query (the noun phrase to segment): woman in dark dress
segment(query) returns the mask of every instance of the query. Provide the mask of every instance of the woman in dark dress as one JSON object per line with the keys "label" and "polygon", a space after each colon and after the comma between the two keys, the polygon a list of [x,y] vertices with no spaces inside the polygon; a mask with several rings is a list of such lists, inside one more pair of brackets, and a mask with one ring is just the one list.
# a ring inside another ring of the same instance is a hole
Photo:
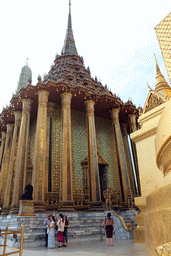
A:
{"label": "woman in dark dress", "polygon": [[111,217],[111,213],[108,213],[107,215],[107,219],[106,217],[104,223],[106,231],[107,244],[109,247],[109,240],[111,244],[112,247],[113,245],[113,237],[114,223],[113,219]]}
{"label": "woman in dark dress", "polygon": [[69,220],[68,222],[67,217],[65,214],[64,217],[63,216],[65,224],[63,236],[64,236],[64,245],[62,246],[67,247],[67,232],[69,224]]}

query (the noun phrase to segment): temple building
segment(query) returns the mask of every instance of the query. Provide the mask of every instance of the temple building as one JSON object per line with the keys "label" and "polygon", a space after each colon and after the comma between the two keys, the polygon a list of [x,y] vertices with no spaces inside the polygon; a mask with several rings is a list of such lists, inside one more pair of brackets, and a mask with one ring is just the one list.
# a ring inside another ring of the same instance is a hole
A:
{"label": "temple building", "polygon": [[128,198],[130,194],[134,197],[141,195],[136,151],[135,144],[129,138],[130,133],[137,130],[137,119],[139,115],[138,110],[131,101],[124,103],[105,86],[91,77],[90,68],[85,68],[83,58],[79,56],[74,39],[71,20],[71,3],[69,3],[69,15],[66,35],[61,55],[56,55],[54,62],[50,70],[43,78],[39,76],[37,85],[32,85],[31,71],[27,64],[22,70],[16,94],[12,98],[8,107],[4,108],[0,116],[0,135],[1,139],[0,154],[0,205],[2,209],[2,214],[13,214],[18,213],[19,205],[26,185],[31,184],[33,188],[33,199],[35,203],[35,212],[47,210],[63,210],[74,211],[99,210],[104,209],[106,198],[110,193],[112,206],[123,209],[127,207]]}

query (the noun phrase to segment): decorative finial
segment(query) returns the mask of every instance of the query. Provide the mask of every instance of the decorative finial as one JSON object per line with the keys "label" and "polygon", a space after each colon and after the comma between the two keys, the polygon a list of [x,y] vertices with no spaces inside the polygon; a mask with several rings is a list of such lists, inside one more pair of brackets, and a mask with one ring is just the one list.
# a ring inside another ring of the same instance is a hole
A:
{"label": "decorative finial", "polygon": [[154,55],[156,64],[156,74],[161,74],[161,72],[159,68],[158,64],[155,53]]}
{"label": "decorative finial", "polygon": [[71,0],[69,0],[69,13],[71,13]]}
{"label": "decorative finial", "polygon": [[28,65],[28,59],[27,57],[26,65]]}
{"label": "decorative finial", "polygon": [[152,90],[148,84],[148,81],[147,83],[147,87],[148,87],[151,92]]}
{"label": "decorative finial", "polygon": [[69,8],[68,23],[66,35],[63,48],[61,54],[62,55],[72,55],[74,54],[78,55],[74,39],[73,34],[72,28],[71,9],[71,0],[69,0]]}

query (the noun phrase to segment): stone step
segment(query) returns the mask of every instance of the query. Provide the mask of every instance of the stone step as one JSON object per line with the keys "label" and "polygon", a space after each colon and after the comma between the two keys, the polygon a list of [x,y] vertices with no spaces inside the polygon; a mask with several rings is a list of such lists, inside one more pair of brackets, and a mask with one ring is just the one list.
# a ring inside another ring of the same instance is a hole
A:
{"label": "stone step", "polygon": [[[87,241],[100,240],[102,235],[102,237],[105,237],[105,232],[103,222],[106,215],[107,217],[107,212],[80,212],[70,213],[66,213],[69,221],[68,235],[69,241],[76,242],[83,241]],[[29,244],[29,247],[33,247],[42,245],[43,247],[45,243],[45,227],[43,224],[45,218],[46,218],[47,214],[38,214],[34,217],[20,217],[12,215],[4,216],[0,217],[0,225],[1,229],[5,229],[6,224],[8,221],[9,229],[14,230],[21,230],[21,225],[23,222],[25,227],[24,234],[24,245],[25,249]],[[112,212],[112,217],[115,223],[115,235],[116,239],[132,239],[132,232],[125,231],[119,218],[117,218]],[[134,216],[131,212],[117,212],[117,214],[123,217],[125,221],[126,225],[132,220],[133,220]],[[100,222],[101,224],[101,230],[102,232],[100,235]],[[134,227],[137,224],[134,222]],[[56,232],[55,232],[57,237],[57,230]]]}

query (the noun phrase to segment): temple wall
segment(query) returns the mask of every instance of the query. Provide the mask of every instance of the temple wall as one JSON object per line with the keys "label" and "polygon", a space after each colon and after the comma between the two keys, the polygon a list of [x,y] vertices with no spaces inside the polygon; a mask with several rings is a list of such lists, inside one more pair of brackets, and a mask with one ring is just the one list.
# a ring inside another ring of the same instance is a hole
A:
{"label": "temple wall", "polygon": [[52,126],[52,177],[52,192],[59,192],[60,190],[60,170],[61,152],[61,113],[61,106],[59,106],[57,105],[54,112]]}
{"label": "temple wall", "polygon": [[82,188],[83,190],[83,171],[81,166],[81,162],[88,154],[88,137],[86,126],[86,114],[84,113],[72,110],[71,113],[71,122],[72,146],[73,166],[73,180],[74,192],[79,192]]}
{"label": "temple wall", "polygon": [[115,137],[113,132],[112,121],[98,117],[95,118],[96,131],[97,141],[97,145],[99,149],[99,153],[106,161],[109,165],[108,172],[108,179],[112,192],[120,191],[120,182],[118,166],[117,150]]}
{"label": "temple wall", "polygon": [[32,122],[31,122],[30,126],[29,137],[29,142],[30,154],[32,165],[34,161],[34,149],[35,141],[36,125],[37,119],[36,119]]}
{"label": "temple wall", "polygon": [[[120,183],[120,179],[118,167],[118,158],[117,153],[116,140],[114,134],[111,120],[104,119],[99,117],[95,117],[95,122],[97,142],[99,153],[105,160],[109,164],[108,171],[108,178],[109,184],[112,190],[112,193],[116,192],[121,191]],[[72,140],[73,178],[73,185],[74,193],[80,192],[83,188],[83,170],[81,165],[81,161],[88,156],[88,136],[86,124],[86,114],[75,110],[71,110],[71,136]],[[56,105],[52,117],[52,124],[51,128],[52,136],[52,143],[51,147],[52,153],[51,160],[51,164],[52,192],[60,192],[60,172],[61,150],[61,130],[62,126],[61,121],[61,106]],[[34,160],[34,149],[36,128],[36,124],[37,120],[36,119],[30,124],[29,152],[32,165]]]}
{"label": "temple wall", "polygon": [[134,179],[133,167],[131,157],[129,145],[128,141],[128,137],[127,126],[126,124],[121,123],[121,128],[122,136],[124,147],[124,151],[126,158],[127,166],[128,170],[128,174],[127,174],[128,176],[129,184],[131,188],[133,196],[134,195],[136,195],[135,178]]}

